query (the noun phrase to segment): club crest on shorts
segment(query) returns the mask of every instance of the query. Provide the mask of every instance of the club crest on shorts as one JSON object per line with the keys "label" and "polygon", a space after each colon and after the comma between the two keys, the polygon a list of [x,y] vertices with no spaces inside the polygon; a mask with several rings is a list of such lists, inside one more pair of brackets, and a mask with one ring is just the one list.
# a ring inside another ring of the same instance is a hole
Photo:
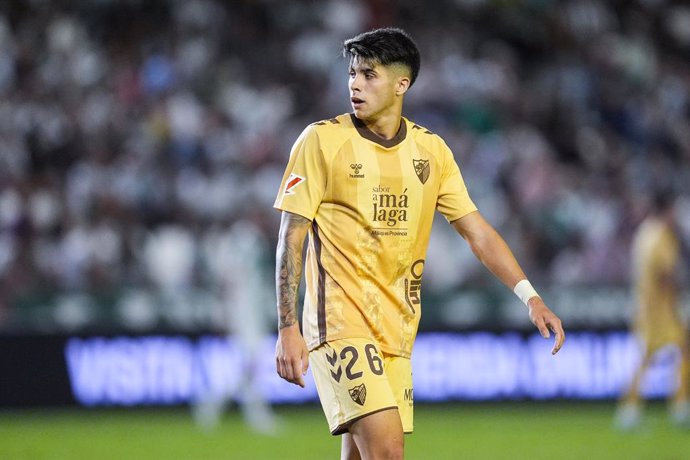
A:
{"label": "club crest on shorts", "polygon": [[352,400],[361,406],[363,406],[366,400],[366,388],[364,384],[359,385],[354,387],[348,390]]}
{"label": "club crest on shorts", "polygon": [[413,165],[417,176],[423,185],[425,184],[429,177],[430,173],[430,169],[429,160],[421,160],[413,159]]}

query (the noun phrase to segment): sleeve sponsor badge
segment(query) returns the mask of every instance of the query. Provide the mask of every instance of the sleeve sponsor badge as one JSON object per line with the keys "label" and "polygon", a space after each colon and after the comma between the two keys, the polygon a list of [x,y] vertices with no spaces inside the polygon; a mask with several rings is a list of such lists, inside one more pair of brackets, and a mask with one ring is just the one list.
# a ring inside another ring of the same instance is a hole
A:
{"label": "sleeve sponsor badge", "polygon": [[293,173],[291,173],[288,178],[285,185],[284,194],[287,195],[291,195],[295,194],[294,189],[306,180],[306,178]]}

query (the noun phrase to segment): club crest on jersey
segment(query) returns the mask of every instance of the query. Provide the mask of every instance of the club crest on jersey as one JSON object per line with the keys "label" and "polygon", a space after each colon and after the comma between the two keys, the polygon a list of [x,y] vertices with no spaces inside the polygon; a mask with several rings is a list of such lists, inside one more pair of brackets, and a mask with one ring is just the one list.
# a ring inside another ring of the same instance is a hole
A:
{"label": "club crest on jersey", "polygon": [[352,400],[361,406],[363,406],[366,400],[366,396],[367,392],[364,383],[354,387],[348,390]]}
{"label": "club crest on jersey", "polygon": [[429,160],[421,160],[413,159],[413,165],[417,176],[423,185],[425,184],[429,177],[430,173],[430,169]]}
{"label": "club crest on jersey", "polygon": [[293,173],[291,173],[286,182],[284,193],[286,195],[291,195],[295,193],[294,190],[297,186],[306,181],[306,178]]}

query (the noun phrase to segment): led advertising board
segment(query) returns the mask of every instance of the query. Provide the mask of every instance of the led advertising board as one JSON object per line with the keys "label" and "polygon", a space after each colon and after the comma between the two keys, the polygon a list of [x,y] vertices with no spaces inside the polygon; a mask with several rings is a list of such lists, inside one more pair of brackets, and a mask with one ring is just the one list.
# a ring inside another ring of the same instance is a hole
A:
{"label": "led advertising board", "polygon": [[[623,332],[592,333],[586,332],[569,334],[566,345],[556,357],[549,354],[553,342],[536,335],[525,336],[515,333],[473,333],[425,333],[418,337],[413,355],[414,395],[417,401],[520,399],[604,399],[617,397],[626,387],[640,358],[638,345],[632,336]],[[183,336],[145,336],[147,337],[71,338],[66,341],[64,351],[71,390],[76,401],[85,406],[111,405],[122,406],[184,404],[211,392],[234,397],[246,379],[243,374],[252,368],[238,343],[230,338],[208,336],[194,339]],[[316,400],[316,392],[311,375],[307,376],[305,390],[285,382],[275,374],[274,339],[268,338],[253,371],[258,373],[254,383],[266,398],[275,403],[294,403]],[[670,349],[660,353],[645,379],[643,391],[649,397],[662,397],[672,390],[674,383],[674,366],[679,356]]]}

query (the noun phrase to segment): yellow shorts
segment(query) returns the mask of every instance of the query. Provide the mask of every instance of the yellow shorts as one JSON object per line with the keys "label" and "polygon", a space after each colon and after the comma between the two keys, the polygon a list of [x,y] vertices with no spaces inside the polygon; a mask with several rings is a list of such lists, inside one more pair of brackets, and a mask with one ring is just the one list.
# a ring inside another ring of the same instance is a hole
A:
{"label": "yellow shorts", "polygon": [[684,327],[681,323],[669,323],[665,324],[638,324],[635,329],[635,334],[641,342],[646,351],[652,353],[668,345],[682,346],[687,337],[687,333]]}
{"label": "yellow shorts", "polygon": [[413,393],[411,359],[382,354],[378,346],[369,339],[352,338],[338,340],[321,345],[310,353],[310,364],[321,403],[332,434],[337,435],[347,432],[351,423],[367,415],[385,410],[396,409],[400,415],[404,432],[410,434],[413,430]]}

